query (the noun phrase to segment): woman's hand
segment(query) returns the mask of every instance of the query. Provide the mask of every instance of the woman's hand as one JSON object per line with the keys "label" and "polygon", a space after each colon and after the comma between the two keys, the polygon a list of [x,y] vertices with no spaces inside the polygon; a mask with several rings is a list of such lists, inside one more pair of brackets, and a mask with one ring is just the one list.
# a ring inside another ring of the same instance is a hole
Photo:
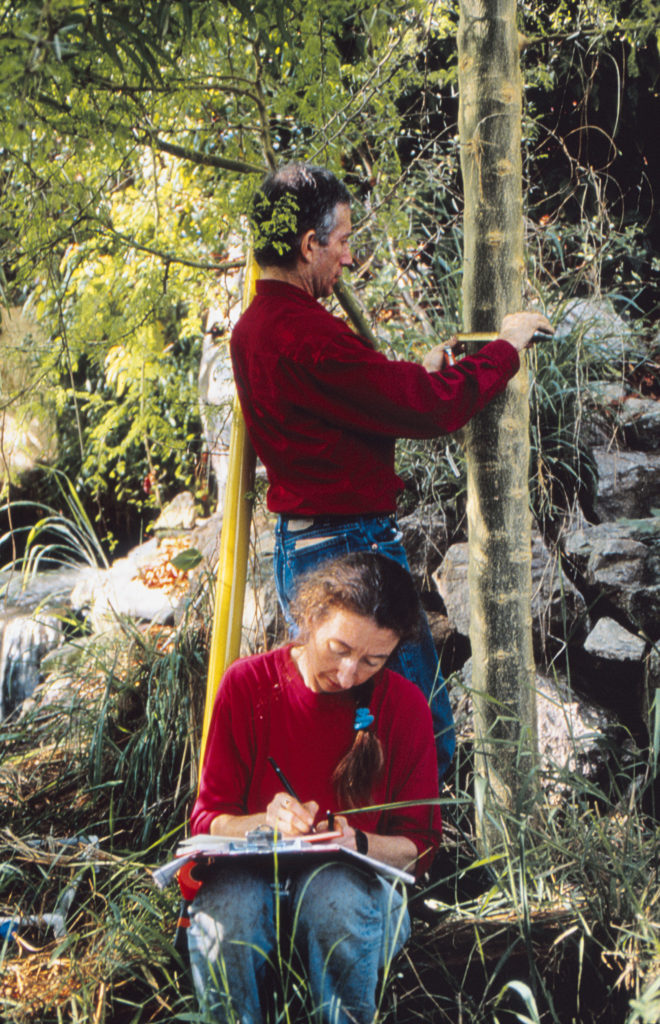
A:
{"label": "woman's hand", "polygon": [[339,815],[334,817],[334,829],[341,832],[341,837],[331,840],[338,845],[353,850],[357,850],[356,839],[356,830],[349,825],[347,819],[343,816]]}
{"label": "woman's hand", "polygon": [[285,837],[293,837],[307,834],[312,831],[313,825],[320,806],[313,801],[302,804],[285,792],[275,794],[268,806],[266,812],[266,824]]}
{"label": "woman's hand", "polygon": [[[367,852],[369,856],[381,862],[404,870],[413,871],[418,853],[416,845],[407,837],[398,835],[392,836],[362,832],[367,842]],[[337,814],[334,818],[334,828],[341,833],[341,837],[331,840],[338,845],[359,852],[357,847],[356,836],[356,830],[349,825],[346,817]],[[318,831],[323,830],[323,822],[318,826]]]}

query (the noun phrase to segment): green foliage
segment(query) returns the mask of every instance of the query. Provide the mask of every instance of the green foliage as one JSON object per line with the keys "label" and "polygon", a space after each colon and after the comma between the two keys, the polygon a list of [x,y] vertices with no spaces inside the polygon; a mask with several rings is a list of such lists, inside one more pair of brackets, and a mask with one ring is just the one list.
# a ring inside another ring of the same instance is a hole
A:
{"label": "green foliage", "polygon": [[[234,272],[242,259],[246,238],[245,214],[257,175],[282,157],[311,159],[345,171],[356,192],[370,194],[368,222],[396,236],[407,220],[395,194],[401,177],[399,95],[424,79],[417,58],[429,33],[451,32],[444,13],[428,23],[423,4],[371,5],[359,10],[346,0],[328,3],[210,4],[174,3],[141,4],[17,3],[5,0],[3,47],[11,71],[0,87],[8,127],[0,164],[8,200],[0,224],[0,254],[14,297],[26,297],[51,339],[41,372],[55,398],[62,419],[62,468],[94,496],[108,528],[116,530],[112,504],[121,503],[129,517],[140,517],[178,486],[193,484],[187,439],[198,431],[191,373],[173,358],[199,334],[199,310],[213,305],[229,310],[239,297]],[[148,475],[161,479],[148,500],[140,492],[140,481]]]}
{"label": "green foliage", "polygon": [[285,194],[271,207],[270,201],[260,190],[255,194],[254,205],[254,216],[259,217],[260,212],[263,217],[270,212],[270,219],[261,219],[261,224],[251,218],[252,236],[256,250],[264,248],[269,245],[280,255],[290,250],[291,236],[295,236],[298,208],[298,204],[292,195]]}
{"label": "green foliage", "polygon": [[20,569],[25,583],[38,572],[47,569],[85,565],[107,567],[108,563],[102,546],[77,492],[69,480],[60,472],[51,470],[50,475],[54,481],[60,498],[59,505],[66,509],[66,514],[39,502],[27,501],[12,502],[10,506],[5,506],[0,512],[26,510],[36,519],[31,525],[11,529],[0,537],[0,557],[6,557],[9,542],[14,543],[17,535],[26,534],[20,547],[22,553],[17,561],[12,559],[11,568]]}

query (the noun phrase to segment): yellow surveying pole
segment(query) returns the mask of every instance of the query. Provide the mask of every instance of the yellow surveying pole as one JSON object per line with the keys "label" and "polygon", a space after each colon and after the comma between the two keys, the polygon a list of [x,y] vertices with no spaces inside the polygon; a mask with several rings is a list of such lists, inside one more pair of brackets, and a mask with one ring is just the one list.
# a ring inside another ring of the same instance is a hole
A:
{"label": "yellow surveying pole", "polygon": [[[255,455],[248,437],[239,401],[236,395],[233,406],[229,456],[229,464],[220,540],[215,602],[199,763],[200,769],[203,761],[215,696],[224,671],[240,654],[242,619],[247,572],[251,511],[251,502],[248,496],[254,486]],[[243,293],[242,308],[246,309],[253,297],[259,270],[252,256],[248,259]]]}

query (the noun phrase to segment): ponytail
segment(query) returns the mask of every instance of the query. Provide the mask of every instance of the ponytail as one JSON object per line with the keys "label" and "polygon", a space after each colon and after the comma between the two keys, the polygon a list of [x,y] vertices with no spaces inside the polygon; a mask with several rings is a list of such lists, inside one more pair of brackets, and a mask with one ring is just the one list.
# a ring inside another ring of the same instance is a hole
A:
{"label": "ponytail", "polygon": [[353,744],[335,768],[332,779],[340,806],[350,808],[368,805],[372,797],[373,791],[383,772],[385,760],[381,741],[372,729],[374,718],[369,708],[374,688],[373,678],[355,693],[356,701]]}

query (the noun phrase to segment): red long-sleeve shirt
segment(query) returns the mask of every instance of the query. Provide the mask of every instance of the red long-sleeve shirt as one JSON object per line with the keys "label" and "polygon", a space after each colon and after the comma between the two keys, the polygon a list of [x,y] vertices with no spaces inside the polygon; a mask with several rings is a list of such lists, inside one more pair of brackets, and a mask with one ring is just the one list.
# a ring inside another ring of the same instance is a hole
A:
{"label": "red long-sleeve shirt", "polygon": [[287,515],[309,516],[318,515],[387,514],[395,511],[396,499],[404,484],[394,471],[394,441],[400,437],[429,438],[457,430],[501,391],[520,366],[517,350],[503,339],[486,344],[479,352],[437,373],[429,373],[417,363],[387,359],[302,289],[281,281],[259,280],[256,297],[236,325],[231,338],[231,353],[238,392],[249,435],[269,478],[268,505],[272,511]]}
{"label": "red long-sleeve shirt", "polygon": [[[306,686],[286,646],[237,661],[225,673],[216,698],[205,753],[198,796],[190,819],[193,833],[208,832],[217,814],[242,815],[263,812],[282,784],[266,758],[273,756],[302,802],[313,800],[319,804],[321,813],[340,810],[331,782],[333,770],[352,745],[356,702],[352,693],[317,693]],[[437,764],[430,711],[425,697],[412,682],[385,668],[377,676],[370,703],[375,730],[384,748],[385,771],[372,796],[372,804],[434,799],[438,794]],[[424,870],[441,837],[441,807],[423,804],[386,811],[367,811],[350,818],[351,825],[369,832],[408,836],[423,855],[417,869]]]}

